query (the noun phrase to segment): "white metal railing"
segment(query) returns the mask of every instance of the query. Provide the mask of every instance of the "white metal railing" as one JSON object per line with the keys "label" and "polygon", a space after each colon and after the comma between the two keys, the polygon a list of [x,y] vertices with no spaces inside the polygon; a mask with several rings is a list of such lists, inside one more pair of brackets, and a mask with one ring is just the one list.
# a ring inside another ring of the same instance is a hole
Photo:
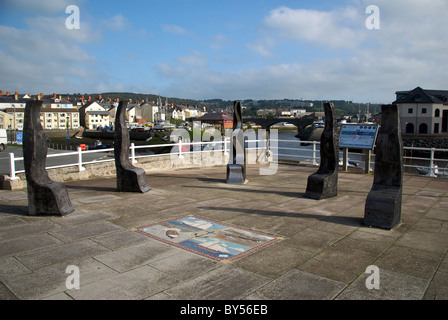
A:
{"label": "white metal railing", "polygon": [[[226,146],[229,142],[229,138],[224,141],[189,142],[183,142],[180,139],[178,143],[147,145],[135,146],[135,144],[131,142],[130,149],[130,161],[135,164],[139,158],[163,156],[173,154],[173,148],[170,153],[140,155],[136,154],[136,149],[146,149],[166,147],[178,148],[177,153],[180,158],[186,153],[209,152],[213,152],[221,149],[226,154],[229,152]],[[53,166],[46,166],[46,169],[52,169],[77,166],[79,171],[83,171],[86,169],[83,166],[87,164],[107,162],[115,161],[115,158],[89,161],[84,160],[85,156],[89,154],[114,152],[114,148],[91,150],[82,151],[79,146],[76,151],[53,154],[48,154],[47,158],[67,157],[72,156],[77,156],[77,161],[72,163],[64,164]],[[25,170],[16,170],[16,162],[23,161],[25,157],[16,157],[14,153],[9,154],[10,179],[13,180],[17,178],[17,174],[25,172]],[[214,145],[214,147],[208,150],[203,150],[203,147],[208,145]],[[184,147],[188,147],[188,150],[184,150]],[[219,147],[215,148],[217,144]]]}
{"label": "white metal railing", "polygon": [[[403,149],[411,151],[411,156],[404,156],[404,160],[408,160],[409,164],[404,165],[407,169],[408,167],[410,172],[412,168],[415,168],[419,174],[421,174],[432,177],[441,177],[448,178],[448,159],[435,158],[435,152],[448,152],[448,149],[432,148],[405,147],[404,147]],[[415,150],[420,151],[424,151],[429,152],[429,158],[416,157],[412,157],[412,152]],[[415,161],[420,162],[420,164],[411,164]]]}
{"label": "white metal railing", "polygon": [[[130,159],[133,164],[137,163],[137,159],[141,158],[162,156],[176,154],[181,158],[187,153],[191,154],[208,152],[221,151],[226,155],[229,153],[230,138],[227,138],[222,141],[188,142],[183,142],[179,139],[177,143],[135,146],[132,142],[130,146]],[[315,165],[319,165],[320,159],[320,142],[316,141],[283,140],[271,139],[268,144],[266,140],[246,140],[248,146],[247,150],[264,150],[269,144],[269,149],[275,152],[278,159],[290,159],[299,160],[306,164]],[[414,173],[424,174],[431,177],[443,177],[448,178],[448,160],[435,157],[436,152],[448,152],[448,149],[404,147],[405,152],[406,150],[404,170],[410,172],[414,169]],[[83,151],[78,147],[77,151],[47,155],[47,158],[67,157],[70,156],[76,157],[76,162],[46,167],[47,169],[51,169],[75,166],[81,171],[85,170],[84,165],[88,164],[115,161],[113,157],[110,159],[95,159],[90,161],[86,159],[87,155],[99,153],[109,153],[114,151],[113,148]],[[16,162],[25,160],[23,157],[17,157],[11,152],[9,155],[10,179],[17,179],[17,174],[25,172],[24,170],[17,170]],[[374,167],[374,161],[367,161],[362,154],[349,152],[347,160],[357,164],[361,168],[370,162]],[[160,148],[162,147],[171,147],[170,153],[154,154],[137,154],[136,150],[143,149]],[[429,158],[417,157],[412,157],[412,150],[425,151],[429,152]],[[289,147],[279,146],[279,143],[298,143],[297,147]],[[209,149],[205,148],[208,144],[213,146]],[[406,153],[409,149],[411,152],[411,157]],[[369,172],[374,168],[370,168],[365,172]],[[343,159],[341,151],[339,158]],[[302,147],[303,143],[309,147]],[[290,153],[281,153],[282,150]],[[374,153],[370,157],[375,158]]]}

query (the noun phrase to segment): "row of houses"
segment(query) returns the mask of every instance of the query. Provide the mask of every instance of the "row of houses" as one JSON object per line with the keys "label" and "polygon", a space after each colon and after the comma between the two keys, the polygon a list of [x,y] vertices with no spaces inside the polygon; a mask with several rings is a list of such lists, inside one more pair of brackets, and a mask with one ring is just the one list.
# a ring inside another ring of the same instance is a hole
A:
{"label": "row of houses", "polygon": [[[17,92],[13,93],[0,91],[0,129],[23,130],[24,109],[28,99],[35,98],[42,100],[44,105],[41,111],[41,122],[44,129],[77,129],[81,127],[88,129],[96,129],[110,126],[114,124],[118,102],[102,98],[100,94],[95,100],[89,97],[84,101],[84,97],[77,101],[71,101],[55,94],[46,97],[42,93],[34,97],[30,95],[21,95]],[[448,91],[442,90],[429,90],[418,87],[412,90],[396,92],[396,99],[393,103],[399,106],[401,129],[402,134],[439,134],[448,133]],[[216,113],[206,114],[205,110],[186,105],[177,106],[146,101],[128,104],[127,121],[131,124],[153,123],[174,119],[185,120],[191,118],[208,123],[222,129],[229,128],[232,122],[232,118],[229,113]],[[297,109],[284,111],[281,116],[302,116],[306,110]],[[260,113],[267,112],[263,108]]]}
{"label": "row of houses", "polygon": [[[110,99],[103,99],[101,95],[94,99],[81,97],[79,101],[71,101],[55,94],[49,96],[45,96],[41,93],[34,97],[27,94],[21,95],[17,92],[13,95],[9,92],[5,93],[0,89],[0,129],[23,130],[23,123],[25,106],[28,99],[35,98],[43,101],[43,106],[41,109],[41,123],[44,129],[78,129],[82,127],[93,130],[114,125],[118,104],[118,100],[114,101]],[[176,106],[146,101],[129,103],[126,118],[129,124],[155,123],[161,121],[168,121],[172,119],[178,119],[184,121],[189,118],[195,118],[200,117],[205,114],[205,110],[195,107],[187,105],[180,105]]]}

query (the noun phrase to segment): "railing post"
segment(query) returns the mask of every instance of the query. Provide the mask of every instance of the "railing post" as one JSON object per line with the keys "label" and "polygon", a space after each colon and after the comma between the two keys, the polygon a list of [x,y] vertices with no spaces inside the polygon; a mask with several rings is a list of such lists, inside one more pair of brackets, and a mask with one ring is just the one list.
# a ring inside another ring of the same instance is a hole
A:
{"label": "railing post", "polygon": [[182,139],[180,136],[178,141],[179,155],[179,159],[183,159],[182,148]]}
{"label": "railing post", "polygon": [[227,155],[228,154],[227,143],[227,137],[224,137],[224,155]]}
{"label": "railing post", "polygon": [[133,143],[131,143],[131,160],[133,164],[137,163],[136,159],[135,158],[135,144]]}
{"label": "railing post", "polygon": [[82,151],[81,147],[79,147],[77,148],[78,156],[78,168],[79,172],[84,171],[85,169],[82,165]]}
{"label": "railing post", "polygon": [[348,165],[349,159],[348,148],[343,148],[343,171],[346,172],[348,171]]}
{"label": "railing post", "polygon": [[15,157],[14,153],[10,153],[9,155],[10,161],[10,180],[14,180],[18,178],[16,176],[15,173]]}
{"label": "railing post", "polygon": [[437,177],[436,172],[435,174],[434,161],[435,149],[433,148],[431,148],[430,166],[430,172],[429,176],[432,177]]}
{"label": "railing post", "polygon": [[318,164],[316,160],[316,150],[317,152],[316,146],[317,142],[315,141],[313,141],[313,163],[311,164],[315,165],[319,165]]}

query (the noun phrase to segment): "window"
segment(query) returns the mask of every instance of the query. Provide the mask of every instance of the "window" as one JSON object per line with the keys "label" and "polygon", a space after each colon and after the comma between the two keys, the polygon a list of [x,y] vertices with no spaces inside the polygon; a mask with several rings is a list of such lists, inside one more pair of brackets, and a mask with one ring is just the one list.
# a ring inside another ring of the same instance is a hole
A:
{"label": "window", "polygon": [[426,114],[427,112],[427,108],[422,108],[421,112],[422,114]]}
{"label": "window", "polygon": [[439,123],[435,123],[434,126],[434,134],[438,134],[439,132]]}
{"label": "window", "polygon": [[435,112],[435,117],[440,117],[440,109],[436,109]]}
{"label": "window", "polygon": [[413,114],[413,108],[408,108],[408,114]]}

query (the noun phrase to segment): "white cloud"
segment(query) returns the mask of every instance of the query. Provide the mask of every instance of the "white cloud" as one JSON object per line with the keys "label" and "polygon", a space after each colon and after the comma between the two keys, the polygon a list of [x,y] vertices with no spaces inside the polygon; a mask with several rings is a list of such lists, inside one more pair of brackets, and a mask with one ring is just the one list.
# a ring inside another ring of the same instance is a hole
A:
{"label": "white cloud", "polygon": [[343,10],[331,11],[322,11],[302,9],[292,9],[285,6],[272,10],[263,22],[263,27],[266,32],[273,32],[280,38],[289,39],[338,48],[355,48],[362,40],[360,33],[349,25],[359,20],[359,16],[353,8],[347,8]]}
{"label": "white cloud", "polygon": [[179,35],[188,33],[187,32],[187,30],[182,27],[177,25],[167,24],[162,24],[161,26],[164,31],[170,33],[175,34],[179,34]]}
{"label": "white cloud", "polygon": [[5,10],[18,10],[27,12],[31,12],[38,15],[43,14],[58,14],[56,13],[64,14],[67,6],[72,5],[80,5],[85,1],[83,0],[27,0],[2,0],[2,4],[0,6],[4,6]]}
{"label": "white cloud", "polygon": [[[419,86],[432,89],[448,89],[448,79],[444,68],[448,63],[448,21],[443,14],[448,11],[448,0],[403,0],[385,1],[360,0],[351,2],[358,5],[328,11],[306,10],[281,7],[271,11],[260,24],[258,38],[254,38],[246,47],[256,53],[253,58],[257,67],[245,67],[229,71],[218,71],[209,67],[192,69],[178,77],[175,72],[183,72],[168,64],[164,67],[171,68],[171,72],[165,74],[172,84],[165,90],[175,95],[200,99],[209,98],[237,99],[252,98],[260,99],[279,98],[330,99],[343,99],[358,102],[389,103],[395,100],[395,91],[400,90],[408,90]],[[307,56],[304,63],[300,61],[300,55],[295,59],[283,60],[280,50],[276,50],[281,44],[283,49],[289,47],[304,47],[310,52],[320,52],[318,57]],[[371,4],[375,4],[380,8],[381,30],[368,30],[364,24],[368,16],[364,10]],[[263,66],[260,64],[267,61],[271,64]]]}
{"label": "white cloud", "polygon": [[56,90],[71,92],[82,83],[84,85],[98,76],[94,70],[95,57],[82,48],[81,44],[98,40],[100,37],[99,33],[91,31],[87,24],[83,24],[79,30],[66,30],[64,18],[37,17],[27,20],[28,29],[21,29],[0,25],[0,41],[2,45],[0,52],[1,61],[0,70],[0,83],[3,87],[7,86],[12,89],[30,93],[45,92],[52,92]]}
{"label": "white cloud", "polygon": [[116,14],[110,18],[103,21],[103,25],[105,25],[108,29],[116,32],[120,32],[126,30],[130,27],[130,23],[128,19],[121,14]]}

